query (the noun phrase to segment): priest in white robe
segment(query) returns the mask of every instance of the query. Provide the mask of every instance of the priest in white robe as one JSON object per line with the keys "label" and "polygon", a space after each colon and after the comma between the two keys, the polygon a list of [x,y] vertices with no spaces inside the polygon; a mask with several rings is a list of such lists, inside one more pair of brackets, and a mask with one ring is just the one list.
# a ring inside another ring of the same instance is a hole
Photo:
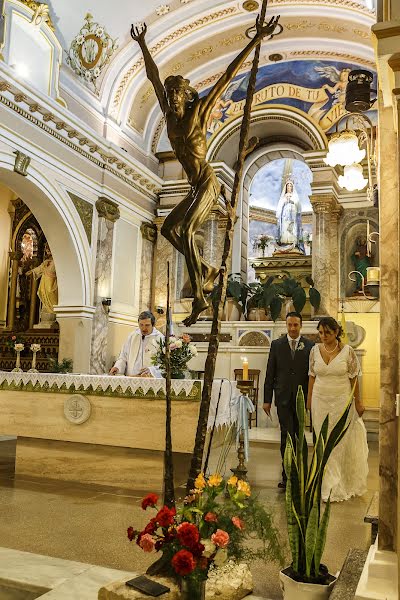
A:
{"label": "priest in white robe", "polygon": [[159,348],[159,341],[164,339],[164,335],[154,327],[155,319],[154,315],[149,311],[144,311],[139,315],[138,322],[138,328],[129,335],[123,347],[117,360],[111,369],[109,374],[116,375],[124,375],[136,377],[151,377],[160,378],[162,377],[160,369],[152,364],[152,358]]}

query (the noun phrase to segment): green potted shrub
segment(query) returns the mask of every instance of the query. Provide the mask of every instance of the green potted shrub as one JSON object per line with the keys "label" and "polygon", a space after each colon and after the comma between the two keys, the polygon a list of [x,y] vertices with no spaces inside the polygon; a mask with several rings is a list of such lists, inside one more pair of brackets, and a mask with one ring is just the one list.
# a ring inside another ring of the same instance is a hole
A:
{"label": "green potted shrub", "polygon": [[352,399],[352,393],[346,408],[328,437],[329,418],[327,414],[317,439],[314,431],[314,448],[310,464],[308,460],[308,450],[305,434],[305,419],[306,415],[304,397],[301,386],[299,386],[296,401],[296,409],[299,426],[299,433],[294,442],[288,434],[284,459],[284,466],[287,477],[286,498],[286,511],[289,541],[292,558],[292,564],[280,572],[280,580],[285,600],[322,599],[328,598],[336,578],[329,574],[328,570],[321,562],[325,544],[330,512],[330,497],[327,501],[323,515],[321,511],[321,487],[325,467],[331,453],[346,433],[348,426],[347,421]]}
{"label": "green potted shrub", "polygon": [[[267,314],[269,313],[273,321],[277,320],[281,314],[283,305],[290,301],[293,305],[294,310],[301,313],[306,303],[307,299],[306,291],[299,280],[291,276],[289,272],[283,270],[282,275],[269,277],[265,283],[256,283],[253,294],[248,301],[248,313],[253,308],[263,308]],[[309,292],[309,297],[310,303],[316,311],[319,307],[321,299],[320,294],[314,286],[314,283],[311,277],[307,276],[306,281],[310,285]]]}
{"label": "green potted shrub", "polygon": [[[225,317],[224,320],[235,321],[240,320],[241,315],[246,313],[246,307],[249,294],[251,294],[250,286],[242,281],[240,273],[231,273],[228,277],[227,285],[226,304],[224,308]],[[209,300],[212,304],[216,298],[217,290],[217,285],[215,285],[213,290],[209,296]]]}

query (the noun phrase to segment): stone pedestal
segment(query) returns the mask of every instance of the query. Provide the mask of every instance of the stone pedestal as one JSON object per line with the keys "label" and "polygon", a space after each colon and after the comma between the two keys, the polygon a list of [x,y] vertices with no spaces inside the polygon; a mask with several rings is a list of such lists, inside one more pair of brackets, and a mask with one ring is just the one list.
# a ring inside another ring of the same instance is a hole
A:
{"label": "stone pedestal", "polygon": [[380,550],[378,548],[378,539],[370,548],[357,588],[354,598],[356,600],[397,600],[398,596],[397,592],[398,588],[398,578],[397,557],[395,552]]}
{"label": "stone pedestal", "polygon": [[[253,582],[251,573],[247,564],[242,563],[238,565],[223,567],[211,573],[206,585],[206,600],[240,600],[251,593],[253,589]],[[102,587],[99,591],[98,596],[98,600],[148,600],[149,596],[135,590],[126,586],[126,580],[111,583]],[[151,579],[170,588],[170,592],[161,597],[166,600],[180,600],[181,596],[178,585],[173,579],[160,577],[151,577]]]}
{"label": "stone pedestal", "polygon": [[43,310],[42,310],[40,314],[40,318],[39,323],[33,325],[32,328],[35,329],[48,329],[52,330],[56,328],[57,324],[56,323],[56,314],[54,313],[49,313]]}

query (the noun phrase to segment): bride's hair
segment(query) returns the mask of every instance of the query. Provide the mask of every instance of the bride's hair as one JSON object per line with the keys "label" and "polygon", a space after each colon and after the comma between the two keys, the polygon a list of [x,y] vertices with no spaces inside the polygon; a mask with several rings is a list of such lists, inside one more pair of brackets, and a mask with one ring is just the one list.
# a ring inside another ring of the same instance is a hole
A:
{"label": "bride's hair", "polygon": [[341,336],[344,334],[343,329],[339,323],[332,317],[322,317],[319,322],[317,326],[317,331],[321,325],[324,330],[328,329],[332,331],[336,332],[336,338],[340,343],[341,341]]}

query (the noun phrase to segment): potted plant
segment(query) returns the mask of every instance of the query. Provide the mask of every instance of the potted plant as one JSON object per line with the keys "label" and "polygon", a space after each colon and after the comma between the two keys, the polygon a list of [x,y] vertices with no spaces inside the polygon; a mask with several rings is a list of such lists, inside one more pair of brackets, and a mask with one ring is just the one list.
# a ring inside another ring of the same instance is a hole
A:
{"label": "potted plant", "polygon": [[[241,315],[246,313],[246,308],[248,296],[251,294],[250,285],[243,282],[240,273],[232,273],[228,276],[227,285],[226,304],[224,307],[224,313],[223,320],[234,321],[240,320]],[[217,284],[214,288],[209,297],[212,304],[216,298],[217,292]]]}
{"label": "potted plant", "polygon": [[[206,477],[201,472],[195,481],[195,487],[179,508],[157,507],[158,498],[157,494],[149,494],[142,501],[142,509],[152,508],[157,510],[143,530],[136,530],[132,527],[127,528],[128,538],[146,552],[161,552],[163,557],[146,571],[151,575],[155,574],[153,566],[157,566],[156,572],[160,573],[161,566],[163,575],[172,577],[179,583],[182,600],[204,600],[206,582],[210,570],[219,567],[232,571],[230,577],[234,578],[234,570],[239,560],[267,558],[282,563],[283,555],[278,532],[273,524],[272,517],[252,494],[249,484],[233,475],[227,480],[217,473]],[[255,549],[254,544],[255,537],[261,541],[261,547]],[[246,540],[251,540],[251,548],[247,547]]]}
{"label": "potted plant", "polygon": [[[307,296],[306,291],[299,280],[291,276],[289,272],[283,270],[282,275],[269,277],[265,283],[256,283],[255,291],[248,302],[248,308],[263,308],[266,312],[269,311],[272,320],[276,321],[282,313],[282,309],[285,303],[285,314],[293,309],[300,313],[303,309],[307,300]],[[309,292],[309,297],[310,303],[316,311],[319,307],[321,299],[320,294],[314,286],[314,283],[311,277],[307,276],[305,281],[310,285]],[[293,308],[288,306],[289,301]]]}
{"label": "potted plant", "polygon": [[285,600],[327,599],[335,582],[335,578],[321,562],[324,549],[330,513],[330,497],[327,502],[323,514],[321,514],[321,494],[322,480],[326,464],[332,451],[345,435],[349,425],[347,421],[352,400],[353,392],[342,415],[328,436],[329,418],[327,414],[317,439],[314,432],[314,449],[310,463],[308,463],[308,450],[305,434],[305,419],[306,415],[304,397],[301,386],[299,386],[296,401],[296,408],[299,430],[295,443],[288,434],[284,458],[284,466],[287,477],[286,498],[286,511],[289,541],[292,558],[292,564],[280,572],[280,580]]}
{"label": "potted plant", "polygon": [[276,293],[275,288],[272,283],[275,277],[269,277],[265,283],[255,282],[249,284],[250,290],[250,297],[247,303],[247,320],[267,320],[269,315],[272,311],[275,305],[274,300],[276,297]]}

